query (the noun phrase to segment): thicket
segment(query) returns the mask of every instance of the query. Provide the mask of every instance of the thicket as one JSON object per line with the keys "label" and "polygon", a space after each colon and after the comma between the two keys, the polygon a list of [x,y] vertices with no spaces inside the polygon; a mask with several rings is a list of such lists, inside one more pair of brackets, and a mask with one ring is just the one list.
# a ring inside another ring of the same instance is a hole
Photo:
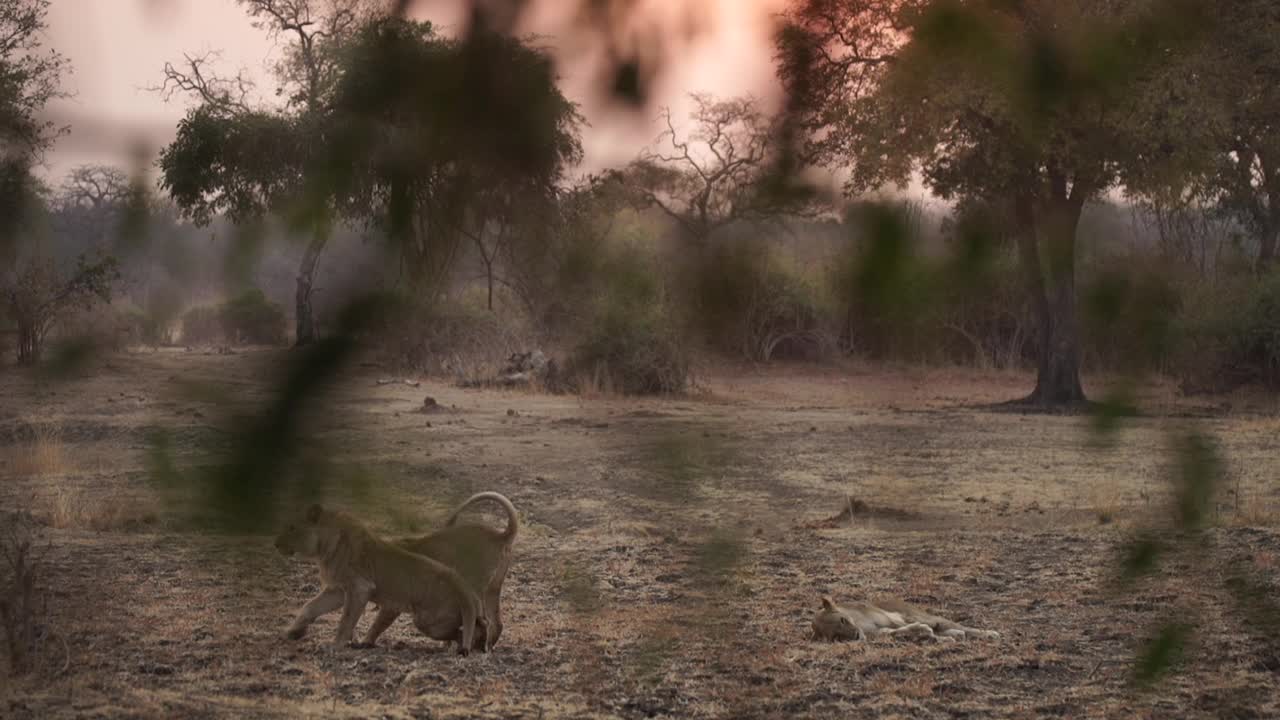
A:
{"label": "thicket", "polygon": [[280,305],[269,300],[260,289],[254,288],[243,292],[216,306],[198,306],[185,311],[182,320],[182,340],[188,344],[207,343],[221,343],[247,345],[279,345],[285,343],[287,330],[287,317]]}

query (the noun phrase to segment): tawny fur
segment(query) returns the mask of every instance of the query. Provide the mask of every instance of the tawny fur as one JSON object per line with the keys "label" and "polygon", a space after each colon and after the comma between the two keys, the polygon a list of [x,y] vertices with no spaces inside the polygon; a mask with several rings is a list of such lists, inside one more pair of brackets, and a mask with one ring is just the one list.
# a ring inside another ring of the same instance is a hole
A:
{"label": "tawny fur", "polygon": [[830,641],[859,640],[880,636],[902,636],[943,641],[970,638],[999,638],[999,632],[966,627],[898,599],[882,599],[874,603],[858,602],[838,606],[830,597],[822,597],[822,605],[812,620],[813,639]]}
{"label": "tawny fur", "polygon": [[[519,522],[515,507],[505,496],[495,492],[481,492],[467,499],[449,518],[445,528],[426,536],[397,540],[396,544],[415,553],[434,559],[456,570],[481,599],[488,630],[488,647],[484,646],[484,638],[477,635],[474,649],[486,651],[496,644],[503,629],[500,604],[502,587],[512,559],[512,547],[519,529]],[[501,530],[475,523],[457,523],[460,514],[469,507],[485,500],[491,500],[502,507],[507,517],[506,529]],[[372,645],[400,614],[392,608],[380,608],[375,620],[366,635],[364,644]]]}
{"label": "tawny fur", "polygon": [[[318,563],[323,590],[302,608],[286,633],[290,639],[300,639],[316,618],[341,607],[343,611],[334,642],[335,647],[343,647],[351,643],[355,627],[368,602],[376,602],[382,608],[412,614],[416,627],[427,636],[438,640],[459,642],[459,653],[466,654],[473,647],[478,623],[483,635],[487,636],[487,626],[479,596],[457,572],[440,562],[418,555],[379,538],[350,516],[312,504],[298,524],[290,525],[278,537],[274,545],[285,555],[297,554]],[[482,638],[486,650],[490,643]]]}

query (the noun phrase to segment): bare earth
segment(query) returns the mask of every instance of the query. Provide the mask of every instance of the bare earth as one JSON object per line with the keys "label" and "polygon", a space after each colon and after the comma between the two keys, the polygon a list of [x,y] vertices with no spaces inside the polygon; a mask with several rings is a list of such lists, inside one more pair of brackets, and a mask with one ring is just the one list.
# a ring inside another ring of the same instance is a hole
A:
{"label": "bare earth", "polygon": [[[1119,542],[1166,514],[1169,432],[1193,426],[1216,434],[1230,466],[1210,538],[1218,554],[1280,588],[1280,488],[1274,451],[1280,425],[1276,410],[1222,398],[1190,404],[1157,387],[1143,399],[1149,416],[1129,422],[1112,449],[1091,447],[1085,418],[1018,415],[978,407],[1027,392],[1029,377],[950,371],[769,370],[711,373],[691,398],[637,401],[375,383],[385,372],[370,367],[344,385],[309,430],[332,455],[327,467],[335,482],[325,501],[350,508],[388,536],[428,531],[473,490],[498,490],[513,499],[525,522],[504,594],[505,634],[491,656],[455,657],[399,620],[378,649],[329,651],[337,615],[324,618],[298,643],[280,637],[295,610],[318,588],[313,568],[275,553],[269,536],[237,537],[205,531],[179,519],[181,504],[149,481],[149,435],[169,429],[180,464],[196,464],[218,441],[219,406],[180,394],[180,378],[228,382],[236,400],[262,399],[269,386],[262,369],[280,353],[254,352],[228,356],[159,352],[115,357],[87,378],[46,386],[10,367],[0,371],[0,508],[29,507],[48,521],[43,573],[52,590],[49,623],[59,637],[38,674],[0,686],[0,715],[6,718],[337,717],[545,717],[1280,718],[1280,660],[1276,640],[1253,633],[1222,586],[1227,562],[1186,563],[1126,591],[1116,587]],[[1003,639],[949,644],[883,641],[834,645],[810,643],[807,624],[823,593],[841,600],[892,593],[969,625],[1001,630]],[[1185,610],[1201,621],[1178,673],[1151,691],[1130,685],[1133,654],[1158,621]],[[824,522],[845,508],[847,495],[861,501],[851,522]],[[424,395],[435,396],[446,412],[419,414]]]}

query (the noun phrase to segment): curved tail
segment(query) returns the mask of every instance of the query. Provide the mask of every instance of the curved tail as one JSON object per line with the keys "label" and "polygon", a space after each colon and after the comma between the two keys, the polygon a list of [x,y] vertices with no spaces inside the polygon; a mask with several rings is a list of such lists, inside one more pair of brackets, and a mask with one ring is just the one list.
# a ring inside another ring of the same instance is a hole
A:
{"label": "curved tail", "polygon": [[507,516],[507,526],[502,536],[504,540],[508,545],[512,543],[516,536],[519,528],[519,522],[516,509],[509,499],[497,492],[482,492],[469,497],[449,518],[445,526],[451,526],[455,524],[460,514],[471,505],[484,500],[491,500],[501,505]]}

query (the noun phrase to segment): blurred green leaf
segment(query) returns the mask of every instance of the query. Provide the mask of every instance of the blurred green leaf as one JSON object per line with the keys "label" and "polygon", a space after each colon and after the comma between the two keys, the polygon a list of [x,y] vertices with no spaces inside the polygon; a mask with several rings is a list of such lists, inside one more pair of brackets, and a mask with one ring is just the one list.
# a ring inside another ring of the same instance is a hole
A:
{"label": "blurred green leaf", "polygon": [[900,303],[907,284],[906,278],[912,259],[912,228],[904,209],[889,204],[873,203],[862,206],[858,211],[862,248],[859,263],[855,273],[854,286],[867,308],[883,311]]}
{"label": "blurred green leaf", "polygon": [[1132,382],[1127,380],[1120,382],[1108,390],[1103,400],[1092,404],[1091,417],[1092,441],[1105,445],[1113,440],[1116,433],[1120,428],[1123,419],[1136,417],[1140,414],[1135,402],[1135,389]]}
{"label": "blurred green leaf", "polygon": [[1138,538],[1128,543],[1123,550],[1122,566],[1123,580],[1131,581],[1154,572],[1158,562],[1164,551],[1163,545],[1153,537],[1147,536]]}
{"label": "blurred green leaf", "polygon": [[85,336],[67,338],[54,343],[48,350],[45,359],[38,368],[38,375],[43,379],[49,381],[63,381],[85,375],[93,362],[99,355],[101,350],[94,338]]}
{"label": "blurred green leaf", "polygon": [[1177,506],[1177,520],[1181,528],[1192,530],[1200,529],[1207,523],[1212,501],[1223,472],[1223,467],[1215,444],[1210,438],[1198,433],[1189,433],[1178,440],[1176,447],[1177,476],[1175,489]]}
{"label": "blurred green leaf", "polygon": [[694,563],[700,572],[697,576],[717,587],[724,587],[748,558],[749,550],[746,539],[742,534],[717,527],[706,540],[698,544],[695,551]]}
{"label": "blurred green leaf", "polygon": [[235,290],[253,287],[253,278],[263,255],[268,230],[266,221],[261,218],[248,218],[236,224],[234,233],[227,249],[224,270],[224,277],[226,286]]}
{"label": "blurred green leaf", "polygon": [[1225,582],[1234,602],[1250,627],[1254,629],[1256,636],[1261,639],[1275,651],[1280,653],[1280,602],[1277,601],[1274,587],[1258,575],[1258,569],[1239,563]]}
{"label": "blurred green leaf", "polygon": [[174,461],[172,443],[169,432],[162,430],[155,430],[148,435],[147,464],[148,476],[152,482],[164,491],[170,491],[183,486],[183,474]]}
{"label": "blurred green leaf", "polygon": [[1162,625],[1153,638],[1149,640],[1140,652],[1134,667],[1134,679],[1139,686],[1149,687],[1169,673],[1183,658],[1187,644],[1191,636],[1192,628],[1189,624],[1174,622]]}

